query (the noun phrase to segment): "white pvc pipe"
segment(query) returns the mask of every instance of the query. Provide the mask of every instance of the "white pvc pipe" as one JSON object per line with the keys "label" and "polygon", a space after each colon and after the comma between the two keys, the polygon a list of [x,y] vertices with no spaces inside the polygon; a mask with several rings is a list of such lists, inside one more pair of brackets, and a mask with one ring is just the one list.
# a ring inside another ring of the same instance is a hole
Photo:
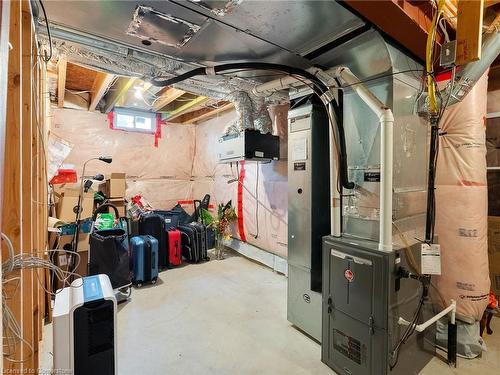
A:
{"label": "white pvc pipe", "polygon": [[[455,325],[456,304],[456,300],[451,300],[451,304],[446,308],[427,321],[418,325],[414,325],[415,327],[415,331],[420,332],[424,331],[427,328],[446,315],[451,312],[450,322]],[[398,324],[402,325],[409,326],[411,323],[401,317],[398,319]]]}
{"label": "white pvc pipe", "polygon": [[[310,82],[306,79],[300,80],[292,76],[287,76],[285,77],[279,78],[259,85],[253,88],[252,93],[257,96],[268,96],[277,91],[284,90],[289,88],[295,85],[304,85],[304,82]],[[324,71],[318,68],[308,68],[307,71],[312,74],[319,78],[324,84],[330,87],[335,85],[335,80],[333,77],[337,69],[334,68]]]}
{"label": "white pvc pipe", "polygon": [[[380,198],[379,249],[388,252],[392,251],[392,201],[393,179],[393,129],[394,119],[392,111],[371,92],[368,88],[364,86],[354,74],[346,67],[340,67],[326,71],[315,68],[308,69],[308,71],[318,77],[329,86],[334,85],[334,80],[331,76],[339,77],[347,86],[351,87],[379,118],[381,130],[381,151],[380,164],[381,165]],[[274,80],[255,87],[253,91],[254,95],[268,95],[273,92],[288,88],[298,81],[292,77],[285,77],[280,79]],[[337,230],[340,236],[340,220],[335,220],[337,213],[333,206],[334,202],[332,196],[331,209],[332,233],[334,236]],[[335,222],[338,222],[339,228],[334,227]],[[332,163],[332,159],[330,154],[330,163]]]}
{"label": "white pvc pipe", "polygon": [[282,78],[271,81],[264,83],[253,88],[252,93],[257,96],[267,96],[277,91],[287,89],[294,84],[299,83],[303,83],[291,76],[287,76]]}
{"label": "white pvc pipe", "polygon": [[393,129],[394,119],[392,111],[383,103],[367,88],[358,79],[347,67],[339,67],[336,72],[336,76],[353,89],[358,95],[370,108],[375,113],[379,119],[381,131],[381,140],[380,173],[381,177],[380,186],[380,209],[379,232],[379,249],[385,251],[392,252],[392,210],[393,170]]}

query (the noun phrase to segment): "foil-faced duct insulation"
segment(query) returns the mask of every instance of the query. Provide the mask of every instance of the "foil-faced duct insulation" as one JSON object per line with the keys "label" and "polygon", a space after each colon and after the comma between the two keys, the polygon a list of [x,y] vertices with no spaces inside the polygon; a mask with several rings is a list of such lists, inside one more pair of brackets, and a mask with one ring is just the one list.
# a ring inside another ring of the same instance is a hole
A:
{"label": "foil-faced duct insulation", "polygon": [[272,121],[267,110],[266,104],[263,98],[251,98],[247,92],[243,91],[237,91],[229,95],[229,100],[235,105],[236,117],[232,122],[228,124],[224,130],[224,135],[238,133],[246,129],[256,129],[263,133],[272,133]]}
{"label": "foil-faced duct insulation", "polygon": [[[53,44],[55,59],[63,55],[68,61],[81,64],[90,68],[111,74],[136,77],[147,81],[154,77],[163,76],[161,77],[175,76],[186,70],[192,69],[191,65],[174,59],[129,49],[127,53],[113,52],[112,45],[105,49],[100,46],[92,46],[70,41],[66,41],[53,37]],[[221,100],[227,100],[233,91],[251,91],[257,82],[237,77],[221,76],[199,76],[175,84],[174,87],[195,94]],[[43,45],[48,45],[48,40],[45,35],[41,35],[40,40]],[[123,48],[113,48],[120,52]],[[278,98],[277,94],[272,98]]]}

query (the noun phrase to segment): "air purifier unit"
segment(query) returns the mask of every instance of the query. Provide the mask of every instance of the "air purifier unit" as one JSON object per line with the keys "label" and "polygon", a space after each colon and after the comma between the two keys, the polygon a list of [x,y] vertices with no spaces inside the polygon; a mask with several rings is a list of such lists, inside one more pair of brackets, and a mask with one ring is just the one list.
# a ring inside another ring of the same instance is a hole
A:
{"label": "air purifier unit", "polygon": [[102,375],[117,375],[116,342],[116,320],[117,302],[108,276],[101,274],[74,280],[70,286],[60,290],[56,296],[53,314],[53,336],[54,358],[54,369],[77,375],[97,374]]}

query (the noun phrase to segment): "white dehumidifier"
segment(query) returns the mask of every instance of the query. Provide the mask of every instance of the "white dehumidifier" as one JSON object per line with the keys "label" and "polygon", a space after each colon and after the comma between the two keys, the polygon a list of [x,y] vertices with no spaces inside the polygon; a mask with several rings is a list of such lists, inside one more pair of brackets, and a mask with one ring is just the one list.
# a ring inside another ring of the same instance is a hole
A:
{"label": "white dehumidifier", "polygon": [[56,296],[53,314],[53,337],[54,369],[76,375],[88,375],[92,374],[107,375],[117,375],[116,354],[116,319],[117,303],[108,275],[101,274],[74,280],[70,286],[61,290]]}

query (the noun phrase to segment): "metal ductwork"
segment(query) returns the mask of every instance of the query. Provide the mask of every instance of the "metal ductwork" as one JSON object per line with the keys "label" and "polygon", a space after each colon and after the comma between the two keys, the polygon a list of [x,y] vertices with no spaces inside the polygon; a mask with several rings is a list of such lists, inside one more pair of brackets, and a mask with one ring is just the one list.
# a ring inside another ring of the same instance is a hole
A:
{"label": "metal ductwork", "polygon": [[481,59],[478,61],[472,62],[462,66],[461,70],[456,73],[457,78],[455,83],[453,93],[452,91],[449,106],[463,100],[483,74],[488,70],[490,66],[500,53],[500,31],[495,32],[490,34],[486,34],[482,47]]}

